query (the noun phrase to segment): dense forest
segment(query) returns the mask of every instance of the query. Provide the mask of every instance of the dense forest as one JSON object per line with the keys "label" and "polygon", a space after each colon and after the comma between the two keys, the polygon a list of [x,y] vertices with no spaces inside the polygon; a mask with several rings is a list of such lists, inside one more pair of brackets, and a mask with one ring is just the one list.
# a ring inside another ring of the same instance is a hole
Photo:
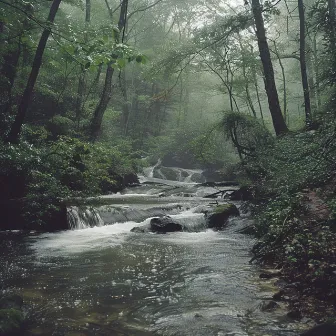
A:
{"label": "dense forest", "polygon": [[[65,229],[66,205],[88,197],[118,192],[130,184],[138,182],[136,174],[161,159],[164,165],[201,169],[218,173],[222,180],[237,179],[244,193],[255,221],[252,232],[259,240],[253,249],[253,261],[278,267],[289,281],[300,284],[293,311],[318,317],[333,315],[336,302],[336,164],[336,5],[334,0],[221,0],[59,0],[45,1],[0,0],[0,72],[0,207],[2,215],[0,229],[21,229],[47,231]],[[325,307],[317,312],[314,307],[322,301]]]}

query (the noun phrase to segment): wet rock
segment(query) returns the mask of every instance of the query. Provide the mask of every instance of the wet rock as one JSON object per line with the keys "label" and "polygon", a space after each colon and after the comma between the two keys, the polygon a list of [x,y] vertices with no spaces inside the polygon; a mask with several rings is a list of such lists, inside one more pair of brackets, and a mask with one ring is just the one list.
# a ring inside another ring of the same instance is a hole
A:
{"label": "wet rock", "polygon": [[131,232],[138,233],[146,233],[150,232],[150,230],[149,226],[145,225],[146,226],[136,227],[132,228],[131,231]]}
{"label": "wet rock", "polygon": [[336,334],[336,324],[334,323],[325,323],[316,326],[309,330],[301,334],[301,336],[335,336]]}
{"label": "wet rock", "polygon": [[287,314],[287,318],[288,316],[289,318],[297,320],[302,318],[302,314],[300,310],[295,309],[291,311],[290,310]]}
{"label": "wet rock", "polygon": [[262,279],[270,279],[272,278],[281,276],[281,270],[272,269],[269,269],[265,270],[261,273],[259,277]]}
{"label": "wet rock", "polygon": [[226,196],[229,199],[233,201],[248,201],[253,199],[253,197],[250,188],[244,186],[234,191],[230,194]]}
{"label": "wet rock", "polygon": [[0,309],[15,309],[19,310],[21,309],[23,304],[23,300],[21,296],[14,294],[10,294],[12,295],[8,295],[0,299]]}
{"label": "wet rock", "polygon": [[0,301],[0,336],[19,335],[23,325],[24,319],[23,314],[21,310],[23,304],[23,300],[20,296],[15,294],[11,294],[1,298]]}
{"label": "wet rock", "polygon": [[21,335],[20,330],[21,332],[24,320],[24,318],[23,313],[19,310],[15,309],[11,308],[13,309],[0,309],[0,336]]}
{"label": "wet rock", "polygon": [[163,216],[165,217],[158,217],[151,219],[150,224],[150,230],[153,232],[159,233],[163,233],[174,232],[183,231],[183,229],[182,225],[174,221],[171,217],[167,216]]}
{"label": "wet rock", "polygon": [[239,216],[239,211],[237,207],[233,204],[223,204],[216,207],[215,207],[213,211],[209,213],[206,214],[206,219],[208,228],[221,229],[223,229],[227,223],[227,219],[228,220],[230,216]]}
{"label": "wet rock", "polygon": [[241,229],[237,231],[239,233],[249,235],[254,235],[256,233],[256,229],[254,223],[249,225],[248,225]]}
{"label": "wet rock", "polygon": [[128,187],[131,186],[136,186],[140,185],[140,183],[138,177],[135,173],[128,173],[123,176],[123,180],[124,186]]}
{"label": "wet rock", "polygon": [[268,312],[273,311],[280,307],[278,303],[274,301],[269,301],[267,302],[268,301],[261,303],[260,309],[261,311]]}
{"label": "wet rock", "polygon": [[276,301],[280,301],[282,298],[284,294],[284,292],[285,291],[281,290],[279,291],[273,295],[273,299]]}

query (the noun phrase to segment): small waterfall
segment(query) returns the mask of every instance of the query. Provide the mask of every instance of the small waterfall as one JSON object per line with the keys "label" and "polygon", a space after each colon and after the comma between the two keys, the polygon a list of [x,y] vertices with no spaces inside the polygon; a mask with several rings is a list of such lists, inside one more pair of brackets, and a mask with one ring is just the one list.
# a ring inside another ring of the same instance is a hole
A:
{"label": "small waterfall", "polygon": [[73,230],[85,229],[86,228],[98,226],[104,226],[104,222],[99,214],[96,209],[92,208],[72,207],[71,207],[67,209],[67,217],[70,229]]}
{"label": "small waterfall", "polygon": [[153,178],[154,176],[154,170],[161,165],[161,159],[158,159],[157,163],[154,166],[150,167],[144,168],[143,172],[146,177]]}

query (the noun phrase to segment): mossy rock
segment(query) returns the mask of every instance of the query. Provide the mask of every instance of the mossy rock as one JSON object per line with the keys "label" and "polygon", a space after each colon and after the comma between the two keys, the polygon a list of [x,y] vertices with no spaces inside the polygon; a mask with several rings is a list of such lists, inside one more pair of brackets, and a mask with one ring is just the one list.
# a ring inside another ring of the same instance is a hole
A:
{"label": "mossy rock", "polygon": [[18,335],[21,329],[22,329],[22,325],[24,321],[24,317],[22,312],[16,309],[1,309],[0,312],[0,336]]}
{"label": "mossy rock", "polygon": [[209,228],[218,229],[223,229],[225,226],[229,217],[234,216],[239,216],[239,211],[237,207],[233,204],[221,204],[223,205],[219,205],[214,208],[213,212],[207,215],[207,224]]}

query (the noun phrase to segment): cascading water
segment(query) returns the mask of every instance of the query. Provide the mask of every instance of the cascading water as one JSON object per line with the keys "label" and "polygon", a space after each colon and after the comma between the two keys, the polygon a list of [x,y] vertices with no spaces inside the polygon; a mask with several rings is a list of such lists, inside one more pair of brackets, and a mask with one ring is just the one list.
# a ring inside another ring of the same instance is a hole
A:
{"label": "cascading water", "polygon": [[205,182],[205,178],[202,175],[202,170],[197,170],[187,169],[176,167],[167,167],[161,166],[161,160],[157,160],[159,161],[155,165],[151,167],[145,168],[143,172],[145,177],[150,178],[150,179],[155,178],[165,180],[177,181],[181,182],[190,183],[201,183]]}
{"label": "cascading water", "polygon": [[[34,311],[25,336],[49,335],[122,336],[258,336],[262,335],[279,336],[294,336],[292,325],[283,319],[285,312],[281,309],[274,313],[265,313],[258,309],[260,297],[271,296],[260,287],[255,267],[249,264],[249,251],[254,242],[251,237],[236,233],[244,224],[245,219],[239,217],[231,220],[226,230],[216,232],[206,228],[204,216],[209,201],[204,195],[215,193],[217,189],[188,182],[161,181],[153,185],[154,178],[147,177],[151,183],[130,189],[121,194],[104,196],[104,206],[96,208],[84,207],[72,207],[68,209],[69,226],[74,230],[53,233],[21,235],[13,232],[10,254],[1,253],[0,266],[6,267],[6,272],[0,272],[0,282],[3,288],[10,288],[23,296],[26,305]],[[168,215],[183,226],[184,231],[164,235],[131,232],[132,228],[149,224],[151,217]]]}
{"label": "cascading water", "polygon": [[104,222],[96,209],[91,207],[92,208],[86,208],[74,207],[74,206],[67,209],[67,216],[69,227],[71,230],[80,229],[84,229],[89,227],[93,227],[97,226],[100,227],[104,225]]}

